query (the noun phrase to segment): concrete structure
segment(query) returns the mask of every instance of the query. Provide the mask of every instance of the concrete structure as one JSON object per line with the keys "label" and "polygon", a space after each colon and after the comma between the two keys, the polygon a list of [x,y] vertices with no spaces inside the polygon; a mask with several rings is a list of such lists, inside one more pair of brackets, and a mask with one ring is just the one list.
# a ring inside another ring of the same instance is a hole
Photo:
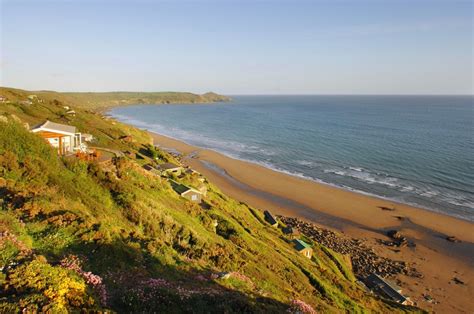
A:
{"label": "concrete structure", "polygon": [[265,219],[271,226],[276,227],[278,226],[278,222],[277,221],[270,212],[266,210],[264,213]]}
{"label": "concrete structure", "polygon": [[173,174],[177,176],[181,175],[183,167],[176,165],[172,163],[165,163],[157,166],[157,169],[161,171],[162,175],[168,175]]}
{"label": "concrete structure", "polygon": [[85,133],[82,133],[81,136],[81,141],[84,142],[90,142],[94,140],[94,139],[93,135]]}
{"label": "concrete structure", "polygon": [[298,239],[294,239],[296,240],[293,240],[294,247],[297,251],[305,256],[305,257],[310,258],[312,257],[313,251],[313,250],[310,245],[303,241]]}
{"label": "concrete structure", "polygon": [[30,132],[36,133],[43,138],[53,147],[57,149],[59,155],[64,155],[70,154],[82,149],[81,134],[76,132],[76,128],[73,126],[56,123],[47,120],[47,121],[32,128]]}
{"label": "concrete structure", "polygon": [[405,305],[413,305],[413,302],[409,298],[402,295],[401,292],[402,292],[401,288],[395,285],[388,282],[378,275],[374,273],[365,278],[365,282],[366,286],[372,291],[380,295],[402,304]]}
{"label": "concrete structure", "polygon": [[207,186],[205,184],[201,184],[197,189],[203,196],[206,196],[207,194]]}

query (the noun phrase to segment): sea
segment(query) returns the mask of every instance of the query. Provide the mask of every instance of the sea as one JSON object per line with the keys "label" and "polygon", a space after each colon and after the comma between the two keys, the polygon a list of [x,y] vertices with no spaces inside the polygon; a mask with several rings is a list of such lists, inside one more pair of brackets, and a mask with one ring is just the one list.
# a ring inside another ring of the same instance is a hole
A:
{"label": "sea", "polygon": [[174,138],[196,146],[213,150],[234,158],[252,162],[280,172],[349,190],[416,206],[443,213],[474,222],[474,96],[326,96],[320,95],[270,96],[232,96],[233,101],[225,103],[178,105],[139,105],[112,109],[108,114],[118,120]]}

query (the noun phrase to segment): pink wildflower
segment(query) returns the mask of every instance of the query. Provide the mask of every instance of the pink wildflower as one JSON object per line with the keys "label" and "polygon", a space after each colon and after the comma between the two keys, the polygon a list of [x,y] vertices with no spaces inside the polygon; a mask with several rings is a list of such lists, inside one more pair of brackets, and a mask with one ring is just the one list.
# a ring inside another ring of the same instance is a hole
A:
{"label": "pink wildflower", "polygon": [[308,304],[301,300],[298,300],[296,299],[291,302],[291,307],[289,308],[287,312],[297,314],[316,314],[316,311]]}
{"label": "pink wildflower", "polygon": [[69,255],[60,261],[60,265],[65,268],[72,270],[83,277],[87,284],[89,284],[95,289],[99,296],[100,301],[104,305],[106,305],[107,299],[107,294],[105,286],[102,282],[102,278],[100,276],[96,275],[91,272],[86,272],[82,270],[82,260],[78,256],[74,255]]}

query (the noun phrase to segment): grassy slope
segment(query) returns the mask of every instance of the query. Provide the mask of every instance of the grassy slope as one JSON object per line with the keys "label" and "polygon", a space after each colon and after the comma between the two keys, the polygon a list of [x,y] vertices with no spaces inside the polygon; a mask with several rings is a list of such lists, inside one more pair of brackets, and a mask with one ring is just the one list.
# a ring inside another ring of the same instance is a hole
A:
{"label": "grassy slope", "polygon": [[[47,100],[27,106],[16,103],[0,105],[0,115],[9,116],[9,123],[0,122],[0,262],[2,269],[0,276],[0,312],[8,312],[23,308],[57,311],[80,309],[110,309],[122,312],[156,311],[173,312],[282,312],[288,309],[291,300],[298,299],[310,304],[319,312],[410,311],[410,308],[382,302],[365,293],[356,283],[349,265],[344,258],[314,242],[315,256],[310,260],[296,253],[282,232],[265,224],[261,211],[229,198],[208,182],[207,208],[183,200],[171,188],[167,181],[146,173],[139,165],[150,161],[149,136],[144,132],[119,123],[106,120],[97,114],[77,108],[75,118],[64,116],[63,103]],[[120,158],[107,167],[58,157],[44,141],[14,121],[12,114],[30,125],[46,119],[78,126],[81,131],[94,134],[98,139],[96,145],[135,152],[144,159]],[[181,181],[186,184],[198,185],[196,175],[186,175]],[[212,275],[222,271],[233,272],[229,279],[219,279]],[[125,143],[119,140],[121,135],[133,135],[135,143]],[[164,152],[156,152],[164,162],[173,159]],[[95,275],[100,276],[102,283],[98,282]]]}
{"label": "grassy slope", "polygon": [[211,92],[200,95],[186,92],[99,92],[95,93],[83,92],[75,92],[61,93],[53,91],[26,91],[12,88],[0,87],[0,94],[13,101],[25,100],[28,95],[36,95],[44,100],[51,101],[55,99],[64,103],[86,109],[95,109],[93,110],[103,109],[112,106],[120,106],[134,104],[154,104],[177,103],[206,103],[226,101],[232,100],[228,97],[216,94]]}

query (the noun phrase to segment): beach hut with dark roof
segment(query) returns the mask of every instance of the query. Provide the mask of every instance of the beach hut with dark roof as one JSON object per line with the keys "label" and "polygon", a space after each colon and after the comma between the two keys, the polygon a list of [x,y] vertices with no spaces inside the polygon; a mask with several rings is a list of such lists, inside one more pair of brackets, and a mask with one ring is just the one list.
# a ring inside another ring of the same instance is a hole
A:
{"label": "beach hut with dark roof", "polygon": [[365,282],[368,288],[378,294],[404,305],[411,305],[414,303],[408,298],[401,294],[402,291],[401,288],[385,280],[377,274],[373,273],[366,278]]}
{"label": "beach hut with dark roof", "polygon": [[276,227],[278,226],[278,222],[274,217],[269,211],[265,210],[264,213],[265,219],[271,226]]}
{"label": "beach hut with dark roof", "polygon": [[305,256],[305,257],[310,258],[312,257],[313,251],[312,247],[307,243],[302,240],[298,239],[294,239],[296,240],[293,240],[294,247],[297,251]]}
{"label": "beach hut with dark roof", "polygon": [[201,203],[202,199],[202,194],[198,191],[190,187],[184,185],[172,180],[170,180],[171,185],[174,190],[182,197],[196,203]]}
{"label": "beach hut with dark roof", "polygon": [[144,169],[155,175],[160,176],[161,174],[159,170],[154,167],[150,164],[147,164],[143,166]]}

